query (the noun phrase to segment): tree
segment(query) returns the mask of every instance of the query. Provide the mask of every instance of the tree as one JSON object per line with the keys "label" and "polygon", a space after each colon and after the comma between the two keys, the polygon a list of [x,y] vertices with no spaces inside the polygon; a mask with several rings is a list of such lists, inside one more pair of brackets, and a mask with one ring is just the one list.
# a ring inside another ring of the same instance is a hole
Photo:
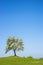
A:
{"label": "tree", "polygon": [[24,49],[23,44],[24,46],[22,39],[19,39],[14,37],[10,37],[7,39],[6,48],[6,52],[4,53],[6,53],[11,50],[15,51],[14,52],[14,56],[16,56],[16,51],[22,50],[23,52]]}

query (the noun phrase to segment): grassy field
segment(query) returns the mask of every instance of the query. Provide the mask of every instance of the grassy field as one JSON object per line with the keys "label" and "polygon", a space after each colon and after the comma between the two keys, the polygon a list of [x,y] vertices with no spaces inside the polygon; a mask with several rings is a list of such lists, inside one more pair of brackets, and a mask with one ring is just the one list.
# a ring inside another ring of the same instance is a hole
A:
{"label": "grassy field", "polygon": [[11,57],[0,58],[0,65],[43,65],[43,59],[35,59],[30,57],[26,58],[16,57],[13,56]]}

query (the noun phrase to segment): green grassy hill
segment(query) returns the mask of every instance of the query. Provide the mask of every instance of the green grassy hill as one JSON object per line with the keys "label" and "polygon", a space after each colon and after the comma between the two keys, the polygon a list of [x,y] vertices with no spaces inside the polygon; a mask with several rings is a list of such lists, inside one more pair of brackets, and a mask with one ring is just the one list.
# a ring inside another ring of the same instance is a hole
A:
{"label": "green grassy hill", "polygon": [[43,59],[35,59],[31,57],[25,58],[17,57],[14,56],[10,57],[0,58],[0,65],[43,65]]}

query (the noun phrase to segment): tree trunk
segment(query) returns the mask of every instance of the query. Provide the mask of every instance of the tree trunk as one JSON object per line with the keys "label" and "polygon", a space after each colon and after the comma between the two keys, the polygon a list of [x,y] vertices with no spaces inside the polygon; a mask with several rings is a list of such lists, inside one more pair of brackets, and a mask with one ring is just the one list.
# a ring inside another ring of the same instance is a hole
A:
{"label": "tree trunk", "polygon": [[16,50],[14,48],[14,56],[16,56]]}

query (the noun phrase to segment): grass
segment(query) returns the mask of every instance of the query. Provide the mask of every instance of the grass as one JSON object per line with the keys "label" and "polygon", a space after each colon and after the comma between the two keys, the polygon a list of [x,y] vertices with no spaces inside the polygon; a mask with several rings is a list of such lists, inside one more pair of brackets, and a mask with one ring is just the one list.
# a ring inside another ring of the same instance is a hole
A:
{"label": "grass", "polygon": [[43,65],[43,59],[42,58],[38,59],[35,59],[31,57],[25,58],[18,57],[12,56],[10,57],[0,58],[0,65]]}

